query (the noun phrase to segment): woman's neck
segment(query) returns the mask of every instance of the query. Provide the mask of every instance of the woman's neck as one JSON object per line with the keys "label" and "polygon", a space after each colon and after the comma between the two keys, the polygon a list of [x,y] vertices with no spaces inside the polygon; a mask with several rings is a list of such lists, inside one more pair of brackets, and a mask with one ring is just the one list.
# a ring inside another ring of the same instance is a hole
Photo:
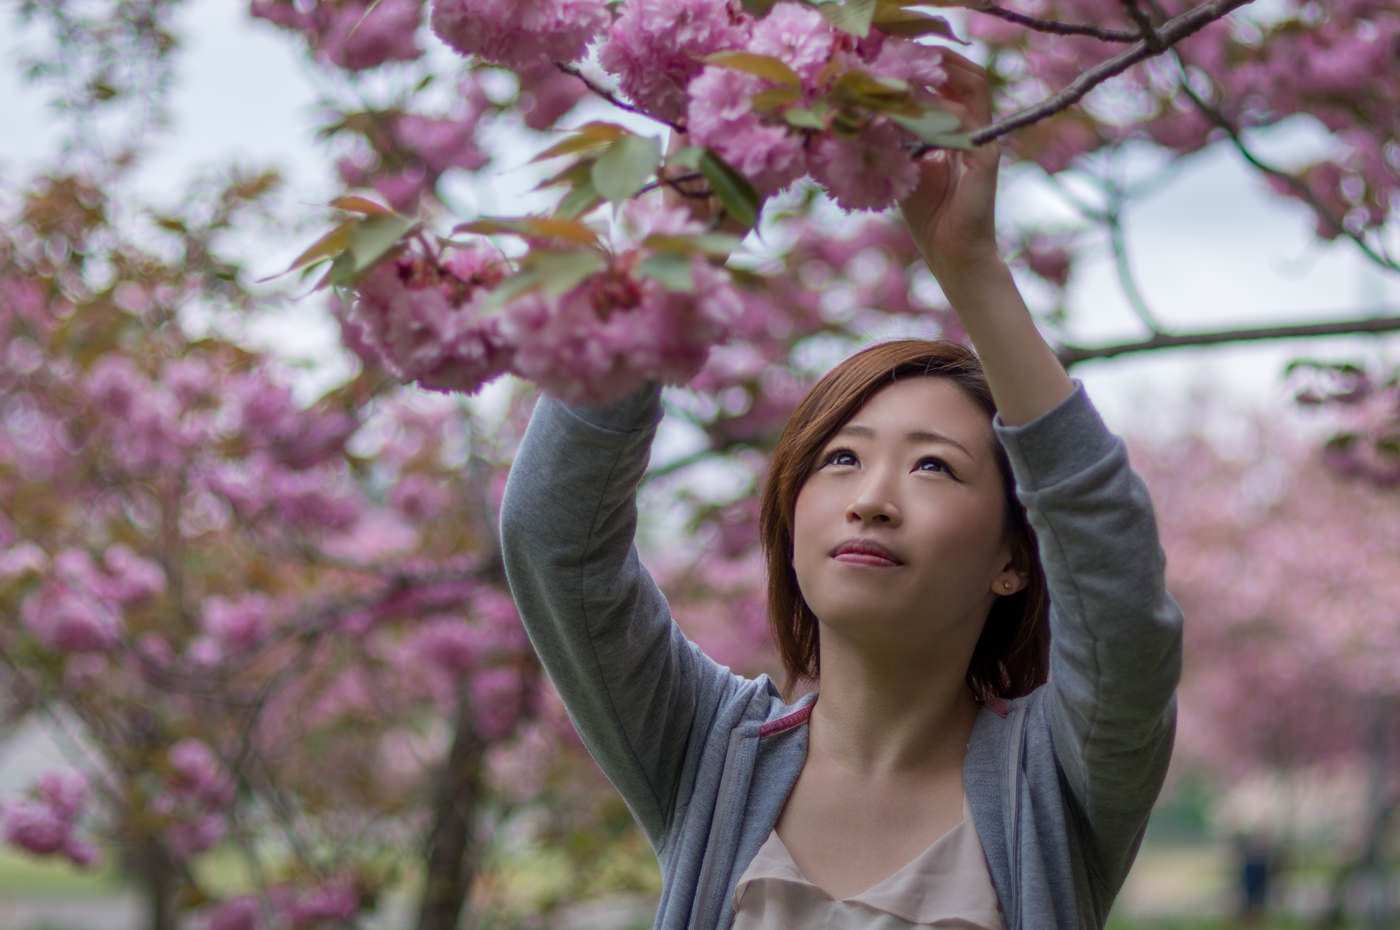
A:
{"label": "woman's neck", "polygon": [[916,662],[894,660],[876,661],[838,642],[822,642],[820,693],[811,717],[809,758],[868,777],[897,776],[961,766],[978,708],[965,682],[966,657],[948,656],[941,662],[922,657]]}

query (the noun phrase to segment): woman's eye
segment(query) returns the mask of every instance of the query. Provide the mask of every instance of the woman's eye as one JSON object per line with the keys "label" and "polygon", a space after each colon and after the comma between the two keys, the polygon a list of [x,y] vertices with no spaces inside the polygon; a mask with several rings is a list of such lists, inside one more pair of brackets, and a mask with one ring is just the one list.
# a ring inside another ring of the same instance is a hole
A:
{"label": "woman's eye", "polygon": [[851,466],[858,464],[858,460],[854,453],[846,449],[838,449],[827,453],[822,462],[822,465],[828,465]]}
{"label": "woman's eye", "polygon": [[952,470],[944,460],[934,457],[925,457],[916,464],[916,470],[932,472],[943,472],[952,475]]}

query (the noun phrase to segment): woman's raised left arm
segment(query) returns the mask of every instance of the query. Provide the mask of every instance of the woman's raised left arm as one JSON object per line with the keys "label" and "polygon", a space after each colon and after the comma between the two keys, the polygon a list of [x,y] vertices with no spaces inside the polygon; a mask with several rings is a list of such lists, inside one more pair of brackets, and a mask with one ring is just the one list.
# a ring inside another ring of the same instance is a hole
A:
{"label": "woman's raised left arm", "polygon": [[[1040,335],[996,246],[994,208],[999,154],[994,143],[968,151],[934,152],[922,164],[921,184],[901,206],[915,240],[977,350],[999,409],[997,434],[1011,461],[1019,495],[1034,528],[1051,594],[1051,681],[1041,696],[1056,765],[1076,799],[1097,850],[1094,870],[1111,895],[1126,874],[1166,769],[1174,734],[1176,684],[1180,673],[1181,615],[1165,588],[1165,562],[1147,489],[1129,464],[1123,441],[1111,433]],[[991,122],[990,95],[982,69],[951,53],[946,55],[948,105],[972,127]]]}
{"label": "woman's raised left arm", "polygon": [[[1072,393],[1073,385],[1057,357],[1041,337],[997,247],[995,228],[995,201],[1000,147],[994,142],[968,150],[937,150],[924,157],[919,186],[900,205],[913,237],[982,360],[1002,421],[1009,425],[1025,424],[1054,407]],[[943,91],[946,106],[972,127],[988,124],[991,118],[990,94],[983,69],[945,49],[943,61],[949,77]]]}

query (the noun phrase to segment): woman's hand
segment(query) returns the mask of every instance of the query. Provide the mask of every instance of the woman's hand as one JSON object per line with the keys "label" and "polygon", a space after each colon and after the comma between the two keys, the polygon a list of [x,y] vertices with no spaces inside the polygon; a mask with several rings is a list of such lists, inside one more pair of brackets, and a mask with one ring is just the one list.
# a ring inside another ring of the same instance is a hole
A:
{"label": "woman's hand", "polygon": [[[995,198],[1000,148],[994,141],[969,150],[941,149],[929,153],[922,159],[919,185],[899,206],[916,244],[940,282],[975,272],[988,263],[1000,264],[995,235]],[[985,70],[959,55],[944,49],[943,63],[949,77],[941,92],[948,111],[960,117],[966,129],[971,130],[991,124],[991,97]]]}

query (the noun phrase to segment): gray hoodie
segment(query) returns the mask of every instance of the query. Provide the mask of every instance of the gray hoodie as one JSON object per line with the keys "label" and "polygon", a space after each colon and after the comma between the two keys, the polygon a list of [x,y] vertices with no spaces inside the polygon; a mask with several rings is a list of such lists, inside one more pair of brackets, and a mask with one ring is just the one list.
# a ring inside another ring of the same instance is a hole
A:
{"label": "gray hoodie", "polygon": [[[507,578],[529,635],[588,749],[630,807],[658,856],[663,878],[656,930],[727,930],[733,919],[733,892],[742,873],[773,828],[806,758],[808,716],[815,694],[787,705],[769,677],[743,678],[712,661],[684,636],[635,550],[636,492],[662,411],[658,389],[647,388],[612,404],[572,408],[548,397],[539,401],[511,471],[502,507],[501,530]],[[1164,561],[1146,488],[1130,467],[1122,441],[1108,432],[1081,388],[1054,409],[1020,428],[995,423],[1038,540],[1051,595],[1051,681],[1024,698],[981,709],[963,763],[964,789],[1009,929],[1102,927],[1137,850],[1170,757],[1180,665],[1181,614],[1164,587]]]}

